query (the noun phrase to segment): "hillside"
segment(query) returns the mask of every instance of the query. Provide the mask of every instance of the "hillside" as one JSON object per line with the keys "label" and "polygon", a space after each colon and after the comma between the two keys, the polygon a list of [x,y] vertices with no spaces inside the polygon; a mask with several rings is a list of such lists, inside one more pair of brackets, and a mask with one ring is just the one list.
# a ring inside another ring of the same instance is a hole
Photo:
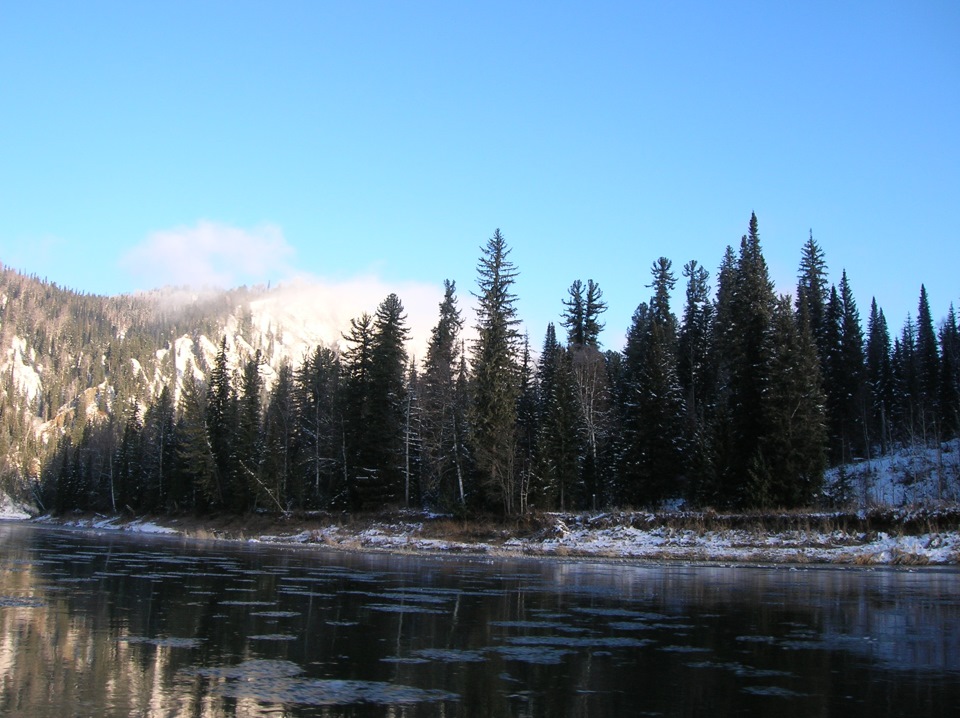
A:
{"label": "hillside", "polygon": [[82,429],[86,422],[110,421],[119,405],[125,407],[135,401],[143,406],[155,399],[165,385],[174,388],[174,402],[179,398],[185,376],[203,380],[212,367],[221,342],[225,340],[231,372],[260,352],[265,387],[270,388],[282,363],[297,365],[317,346],[335,345],[348,318],[341,316],[309,286],[270,289],[259,287],[200,293],[172,287],[138,295],[107,297],[80,293],[0,265],[0,458],[3,462],[0,483],[9,493],[20,494],[17,475],[37,478],[38,462],[62,434]]}

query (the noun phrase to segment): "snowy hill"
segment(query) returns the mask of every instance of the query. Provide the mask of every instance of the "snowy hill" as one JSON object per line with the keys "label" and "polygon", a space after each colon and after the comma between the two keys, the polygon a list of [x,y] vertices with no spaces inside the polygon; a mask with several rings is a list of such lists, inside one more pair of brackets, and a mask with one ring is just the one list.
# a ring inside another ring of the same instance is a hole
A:
{"label": "snowy hill", "polygon": [[103,297],[79,293],[0,266],[0,412],[5,412],[0,448],[0,489],[4,475],[29,475],[29,464],[64,433],[81,430],[86,421],[99,422],[125,415],[135,400],[141,409],[169,386],[177,399],[187,376],[202,380],[212,366],[222,341],[226,343],[229,369],[234,370],[260,352],[265,388],[270,389],[283,362],[297,368],[318,346],[337,347],[352,318],[375,311],[379,302],[390,292],[409,290],[404,302],[413,339],[407,349],[412,356],[420,355],[443,292],[422,286],[393,288],[373,280],[337,284],[302,281],[273,288],[261,287],[199,292],[171,287],[131,296]]}

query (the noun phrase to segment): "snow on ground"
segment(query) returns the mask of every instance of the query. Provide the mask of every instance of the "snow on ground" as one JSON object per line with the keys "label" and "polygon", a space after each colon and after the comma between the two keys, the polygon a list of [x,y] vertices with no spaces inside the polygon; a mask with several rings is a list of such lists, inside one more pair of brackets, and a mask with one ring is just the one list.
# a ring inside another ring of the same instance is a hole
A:
{"label": "snow on ground", "polygon": [[476,554],[665,561],[759,563],[822,563],[872,565],[943,565],[960,564],[960,532],[954,531],[916,535],[893,535],[883,532],[866,533],[793,531],[770,533],[741,530],[704,531],[666,528],[639,529],[629,525],[630,514],[621,516],[627,523],[596,529],[604,515],[585,517],[573,514],[553,514],[554,526],[533,537],[516,537],[493,541],[467,542],[424,537],[424,524],[414,522],[379,522],[358,531],[336,525],[284,535],[263,535],[253,541],[289,544],[316,544],[350,550]]}
{"label": "snow on ground", "polygon": [[21,520],[30,518],[30,516],[22,507],[17,504],[5,493],[0,493],[0,519],[17,520]]}
{"label": "snow on ground", "polygon": [[826,472],[827,495],[845,499],[847,503],[860,507],[885,506],[927,505],[960,502],[960,440],[955,439],[935,447],[926,447],[920,444],[904,447],[897,451],[880,457],[832,468]]}
{"label": "snow on ground", "polygon": [[[312,519],[283,534],[240,534],[206,528],[185,531],[141,518],[133,520],[103,516],[51,520],[48,516],[37,519],[76,528],[144,533],[182,534],[263,543],[325,547],[343,550],[443,554],[480,554],[490,556],[529,556],[567,558],[726,563],[789,564],[910,565],[960,565],[960,531],[929,531],[916,535],[878,531],[863,532],[839,530],[764,530],[675,528],[652,524],[647,528],[636,528],[636,518],[649,515],[629,513],[607,514],[546,514],[544,527],[529,535],[511,537],[504,531],[485,540],[454,540],[435,536],[430,523],[435,517],[421,516],[422,520],[411,520],[416,515],[407,513],[395,519],[372,520],[362,525],[342,525],[332,521],[328,524]],[[291,528],[296,522],[289,519],[284,525]]]}

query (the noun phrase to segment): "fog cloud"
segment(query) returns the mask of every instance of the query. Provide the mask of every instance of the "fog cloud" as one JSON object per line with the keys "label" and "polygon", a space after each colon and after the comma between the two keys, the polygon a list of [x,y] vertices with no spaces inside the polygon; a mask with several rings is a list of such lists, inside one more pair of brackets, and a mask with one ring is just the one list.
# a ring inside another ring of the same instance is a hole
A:
{"label": "fog cloud", "polygon": [[246,284],[251,286],[292,274],[290,263],[296,251],[287,242],[280,227],[268,224],[249,229],[240,228],[204,220],[192,225],[154,232],[122,256],[119,263],[121,268],[140,281],[142,289],[151,289],[162,286],[188,286],[196,289],[207,288],[231,288]]}

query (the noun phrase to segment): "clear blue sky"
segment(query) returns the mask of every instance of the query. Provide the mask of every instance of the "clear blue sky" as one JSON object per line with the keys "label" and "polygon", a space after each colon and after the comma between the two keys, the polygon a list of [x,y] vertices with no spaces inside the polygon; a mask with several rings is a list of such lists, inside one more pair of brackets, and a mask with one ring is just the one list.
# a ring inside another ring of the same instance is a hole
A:
{"label": "clear blue sky", "polygon": [[[499,226],[520,272],[518,309],[537,348],[574,278],[597,280],[608,299],[606,346],[618,349],[636,304],[649,298],[649,266],[660,255],[672,258],[677,275],[685,261],[696,259],[714,274],[727,244],[737,245],[752,211],[758,215],[764,252],[780,291],[793,293],[801,246],[811,229],[825,251],[833,282],[846,267],[865,323],[871,297],[876,296],[895,333],[916,307],[920,284],[925,282],[936,319],[960,301],[960,7],[958,2],[391,2],[62,2],[3,0],[0,4],[0,262],[91,293],[120,293],[175,282],[253,283],[304,274],[334,282],[367,275],[388,283],[434,284],[454,278],[466,304],[481,247]],[[681,310],[682,279],[673,310]]]}

